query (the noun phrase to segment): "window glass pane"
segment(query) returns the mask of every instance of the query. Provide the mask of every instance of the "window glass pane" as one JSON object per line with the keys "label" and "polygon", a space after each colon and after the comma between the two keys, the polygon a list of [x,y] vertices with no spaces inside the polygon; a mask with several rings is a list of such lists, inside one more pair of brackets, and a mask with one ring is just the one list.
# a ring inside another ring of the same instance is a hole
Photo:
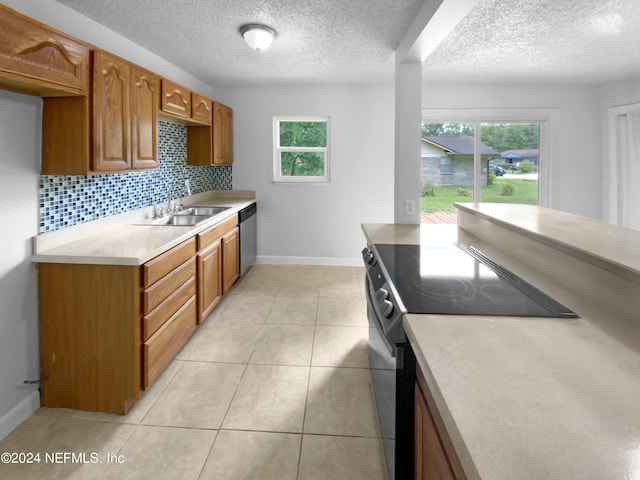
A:
{"label": "window glass pane", "polygon": [[327,122],[315,122],[283,121],[279,122],[280,132],[280,147],[327,147]]}
{"label": "window glass pane", "polygon": [[456,211],[453,202],[473,202],[473,166],[475,125],[468,123],[422,124],[421,149],[421,181],[422,185],[421,200],[422,221],[432,223],[455,223]]}
{"label": "window glass pane", "polygon": [[281,176],[325,176],[325,156],[324,152],[281,152]]}
{"label": "window glass pane", "polygon": [[453,165],[452,160],[448,157],[440,157],[440,173],[443,174],[449,174],[453,173]]}
{"label": "window glass pane", "polygon": [[481,137],[482,143],[492,147],[499,155],[482,155],[482,187],[480,196],[481,202],[531,204],[538,205],[538,189],[539,141],[540,129],[539,124],[499,123],[482,123],[481,128]]}

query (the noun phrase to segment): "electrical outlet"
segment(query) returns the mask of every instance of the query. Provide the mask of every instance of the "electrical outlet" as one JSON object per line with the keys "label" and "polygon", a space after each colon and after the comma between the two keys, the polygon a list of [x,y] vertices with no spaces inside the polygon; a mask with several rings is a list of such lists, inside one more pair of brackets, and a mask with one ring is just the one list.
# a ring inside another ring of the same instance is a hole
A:
{"label": "electrical outlet", "polygon": [[413,200],[405,200],[405,205],[404,211],[405,209],[405,215],[414,215],[415,213],[415,201]]}

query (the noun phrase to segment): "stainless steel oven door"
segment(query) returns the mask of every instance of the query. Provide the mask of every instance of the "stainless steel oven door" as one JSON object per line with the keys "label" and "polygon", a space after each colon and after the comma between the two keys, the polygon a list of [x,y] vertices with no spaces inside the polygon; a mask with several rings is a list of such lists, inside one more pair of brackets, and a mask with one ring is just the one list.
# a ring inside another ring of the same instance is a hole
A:
{"label": "stainless steel oven door", "polygon": [[367,313],[369,324],[369,340],[368,347],[370,370],[376,402],[387,463],[391,480],[395,479],[395,471],[396,395],[395,348],[385,336],[377,311],[374,305],[374,288],[367,276],[365,283],[367,299]]}

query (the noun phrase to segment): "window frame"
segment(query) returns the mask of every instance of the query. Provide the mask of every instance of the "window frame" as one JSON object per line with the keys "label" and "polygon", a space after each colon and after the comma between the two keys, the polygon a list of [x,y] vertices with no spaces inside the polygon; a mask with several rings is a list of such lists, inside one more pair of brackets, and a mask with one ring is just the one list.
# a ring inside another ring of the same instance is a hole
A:
{"label": "window frame", "polygon": [[[330,116],[273,116],[273,183],[279,183],[302,184],[323,184],[330,183],[331,179],[330,172],[330,146],[331,142],[330,135],[331,131],[330,124]],[[320,147],[280,146],[280,122],[317,122],[326,124],[326,147]],[[324,154],[324,176],[285,176],[281,174],[281,160],[283,152],[315,152]]]}
{"label": "window frame", "polygon": [[[551,172],[553,171],[554,159],[554,154],[559,151],[559,135],[558,131],[559,119],[559,110],[555,108],[530,108],[525,107],[509,109],[502,108],[482,109],[422,109],[422,123],[476,123],[476,130],[481,123],[536,123],[540,124],[538,179],[538,206],[548,207],[552,205],[552,194],[553,189]],[[480,202],[481,185],[479,176],[474,175],[474,202]],[[474,163],[474,171],[480,171],[480,161],[478,156],[478,163]],[[479,153],[479,141],[477,147]]]}

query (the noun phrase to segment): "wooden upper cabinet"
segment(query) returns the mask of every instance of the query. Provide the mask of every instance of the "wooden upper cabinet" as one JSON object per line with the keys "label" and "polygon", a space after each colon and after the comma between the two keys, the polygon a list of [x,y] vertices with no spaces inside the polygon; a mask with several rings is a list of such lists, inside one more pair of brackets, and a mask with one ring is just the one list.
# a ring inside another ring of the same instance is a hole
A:
{"label": "wooden upper cabinet", "polygon": [[88,46],[59,32],[20,14],[0,4],[0,87],[34,95],[45,96],[85,95],[88,91],[90,62],[89,57],[90,50]]}
{"label": "wooden upper cabinet", "polygon": [[159,78],[155,75],[133,66],[131,80],[131,141],[132,163],[133,168],[154,168],[159,166],[157,146],[157,108],[160,92]]}
{"label": "wooden upper cabinet", "polygon": [[167,113],[188,119],[191,118],[191,91],[175,83],[163,78],[162,81],[162,87],[161,110]]}
{"label": "wooden upper cabinet", "polygon": [[93,81],[91,97],[65,97],[45,98],[43,104],[43,154],[42,175],[83,175],[112,172],[122,172],[138,169],[156,168],[158,164],[157,137],[157,112],[159,97],[159,77],[108,53],[95,50],[93,54]]}
{"label": "wooden upper cabinet", "polygon": [[212,101],[205,97],[201,95],[196,93],[192,93],[192,112],[191,119],[200,122],[211,126],[212,118]]}
{"label": "wooden upper cabinet", "polygon": [[158,167],[156,122],[157,118],[157,105],[159,93],[159,80],[157,76],[123,60],[97,50],[94,55],[93,114],[93,170],[97,172],[119,171],[143,168],[153,168]]}
{"label": "wooden upper cabinet", "polygon": [[130,148],[131,142],[130,101],[130,65],[124,61],[111,56],[102,52],[96,51],[94,58],[93,105],[93,137],[94,141],[93,170],[101,172],[127,170],[132,166]]}
{"label": "wooden upper cabinet", "polygon": [[232,164],[232,112],[231,108],[214,101],[213,108],[213,161],[214,165],[228,165]]}

